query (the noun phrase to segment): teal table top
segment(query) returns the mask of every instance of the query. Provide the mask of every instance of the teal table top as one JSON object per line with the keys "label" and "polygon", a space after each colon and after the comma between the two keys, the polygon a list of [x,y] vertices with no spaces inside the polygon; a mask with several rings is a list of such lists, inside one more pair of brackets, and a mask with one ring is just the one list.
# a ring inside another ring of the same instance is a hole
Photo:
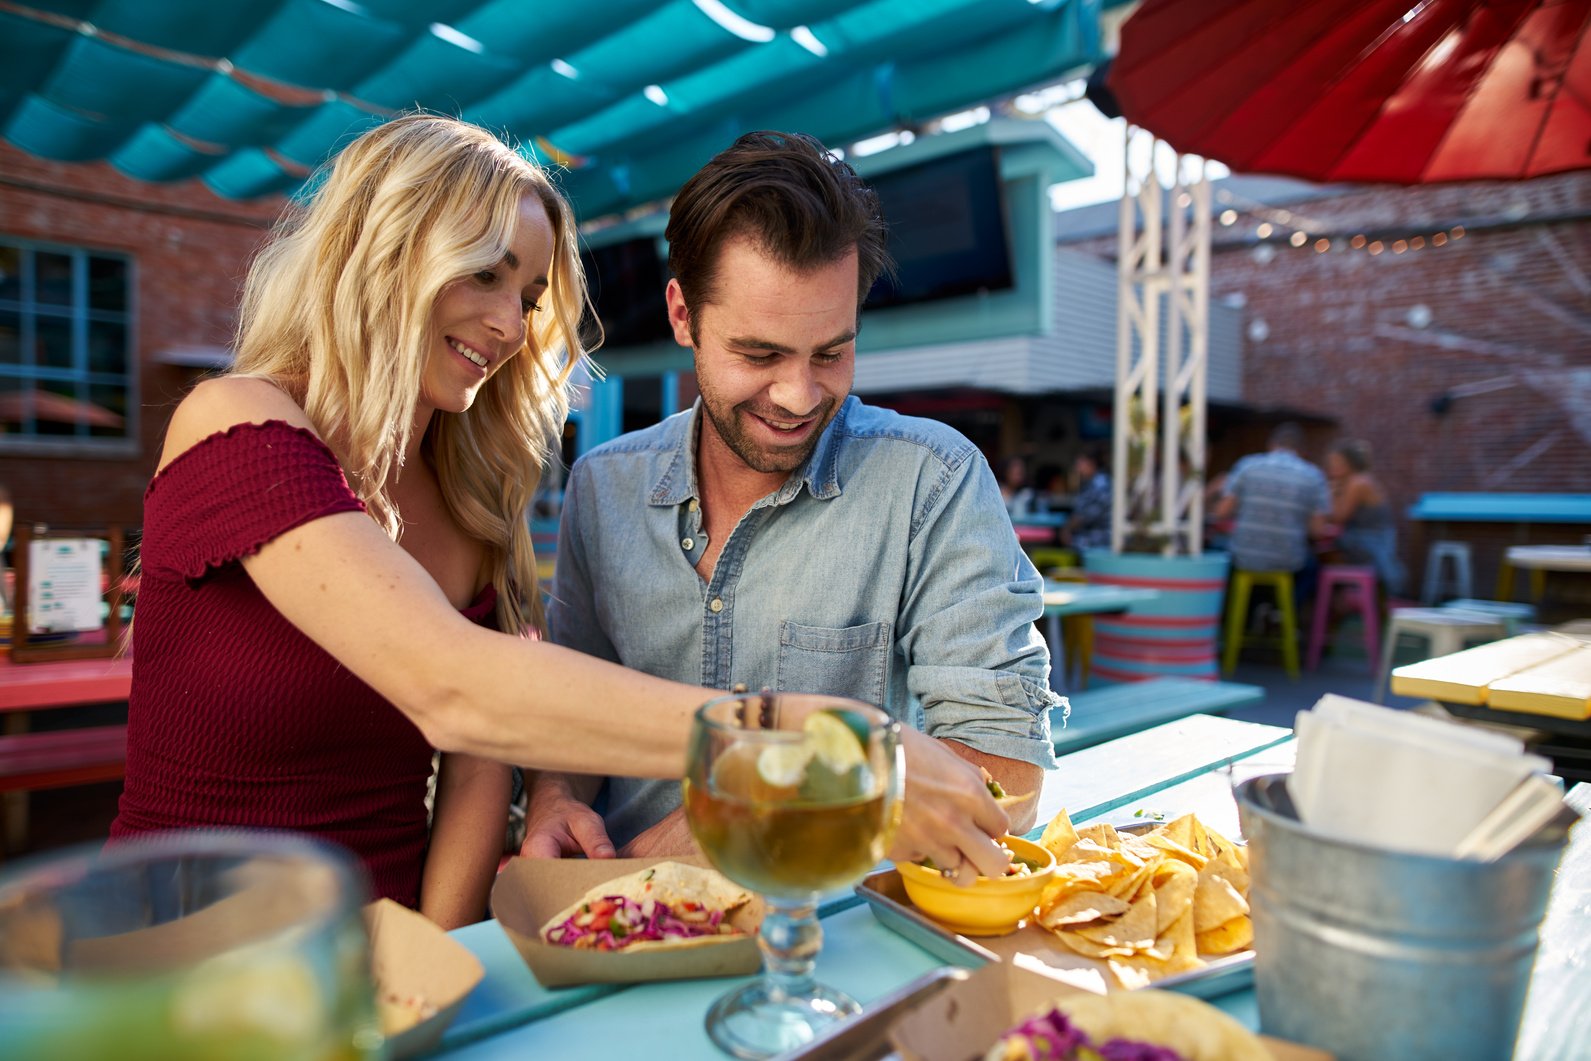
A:
{"label": "teal table top", "polygon": [[1044,615],[1049,616],[1063,616],[1127,611],[1135,604],[1140,604],[1160,597],[1160,591],[1152,589],[1132,589],[1083,583],[1045,582]]}
{"label": "teal table top", "polygon": [[[707,1038],[702,1023],[708,1004],[744,978],[547,990],[538,985],[494,921],[456,931],[455,937],[480,958],[487,972],[445,1037],[440,1055],[454,1061],[528,1057],[601,1058],[629,1055],[657,1058],[723,1058]],[[1067,756],[1047,782],[1038,819],[1043,822],[1065,805],[1077,821],[1108,821],[1119,824],[1192,811],[1223,834],[1240,835],[1231,785],[1256,775],[1291,770],[1294,746],[1288,730],[1207,716],[1196,716]],[[1582,830],[1566,855],[1548,914],[1517,1058],[1571,1057],[1591,1041],[1591,1010],[1581,981],[1591,950],[1591,830]],[[882,924],[857,900],[847,898],[825,904],[825,939],[817,970],[819,979],[851,994],[865,1006],[944,963]],[[1210,1001],[1252,1028],[1259,1024],[1253,991],[1241,988]],[[1591,786],[1581,785],[1571,798],[1591,811]]]}

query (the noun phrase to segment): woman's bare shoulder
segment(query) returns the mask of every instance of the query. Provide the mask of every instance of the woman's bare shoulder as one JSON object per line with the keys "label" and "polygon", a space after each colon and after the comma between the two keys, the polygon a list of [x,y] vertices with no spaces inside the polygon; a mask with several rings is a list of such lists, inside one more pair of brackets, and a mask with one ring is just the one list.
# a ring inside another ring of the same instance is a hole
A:
{"label": "woman's bare shoulder", "polygon": [[202,440],[239,424],[280,420],[313,432],[314,428],[304,410],[283,390],[271,381],[258,377],[226,376],[200,382],[177,406],[168,425],[160,462],[160,468]]}

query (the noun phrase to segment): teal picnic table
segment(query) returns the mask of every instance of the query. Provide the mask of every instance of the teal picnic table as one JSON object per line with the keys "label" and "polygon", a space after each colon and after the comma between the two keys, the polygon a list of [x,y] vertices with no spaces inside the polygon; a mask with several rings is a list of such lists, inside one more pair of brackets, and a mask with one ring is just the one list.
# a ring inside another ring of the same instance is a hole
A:
{"label": "teal picnic table", "polygon": [[[439,1056],[452,1061],[492,1061],[519,1057],[602,1058],[633,1056],[714,1060],[725,1057],[708,1041],[702,1022],[709,1004],[741,979],[683,981],[618,987],[599,985],[552,991],[539,986],[495,922],[486,922],[453,933],[481,960],[487,973],[444,1038]],[[1231,785],[1254,775],[1291,770],[1294,749],[1290,730],[1209,716],[1194,716],[1069,755],[1048,782],[1040,803],[1041,822],[1065,805],[1077,821],[1133,822],[1148,814],[1196,813],[1212,827],[1234,837],[1240,833]],[[1526,1060],[1580,1056],[1591,1039],[1591,1011],[1579,979],[1591,955],[1591,830],[1582,830],[1566,854],[1549,910],[1517,1056]],[[823,913],[825,939],[817,976],[869,1006],[946,963],[880,923],[860,900],[848,898],[827,904]],[[1251,988],[1238,987],[1210,1000],[1253,1028],[1259,1016]],[[1571,796],[1582,808],[1591,809],[1591,786],[1580,785]]]}
{"label": "teal picnic table", "polygon": [[[1129,612],[1133,607],[1160,598],[1161,592],[1155,589],[1140,589],[1085,583],[1044,581],[1043,611],[1046,621],[1046,635],[1052,657],[1052,684],[1058,692],[1064,692],[1071,661],[1064,660],[1061,632],[1061,619],[1069,617],[1083,617],[1091,624],[1093,615]],[[1059,667],[1053,664],[1057,660],[1062,661]]]}

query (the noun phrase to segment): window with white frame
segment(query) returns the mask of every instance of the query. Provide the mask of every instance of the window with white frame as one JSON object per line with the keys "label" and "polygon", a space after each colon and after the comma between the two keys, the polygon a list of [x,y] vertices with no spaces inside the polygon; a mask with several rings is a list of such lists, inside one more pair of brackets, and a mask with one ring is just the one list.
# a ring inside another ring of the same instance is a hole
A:
{"label": "window with white frame", "polygon": [[10,448],[15,441],[72,443],[109,448],[132,438],[133,381],[131,349],[132,307],[132,262],[125,255],[33,242],[0,235],[0,449]]}

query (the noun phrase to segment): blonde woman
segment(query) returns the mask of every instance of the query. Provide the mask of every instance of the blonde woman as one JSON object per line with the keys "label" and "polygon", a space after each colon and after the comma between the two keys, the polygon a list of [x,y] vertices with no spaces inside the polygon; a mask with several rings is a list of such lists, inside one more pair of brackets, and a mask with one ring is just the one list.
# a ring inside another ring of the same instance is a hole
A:
{"label": "blonde woman", "polygon": [[[364,860],[376,893],[417,907],[446,927],[479,919],[502,846],[509,763],[580,773],[680,777],[690,716],[706,691],[641,675],[525,636],[540,627],[534,560],[523,516],[565,415],[564,378],[582,354],[577,333],[584,291],[570,209],[542,171],[486,132],[449,118],[411,114],[373,129],[337,156],[310,202],[290,209],[250,270],[242,304],[234,372],[198,386],[176,409],[146,501],[126,784],[112,838],[182,827],[258,827],[303,830],[349,846]],[[998,873],[1005,858],[991,838],[1008,824],[969,765],[908,733],[907,813],[895,854]],[[428,832],[423,797],[433,748],[444,751],[433,822]]]}

